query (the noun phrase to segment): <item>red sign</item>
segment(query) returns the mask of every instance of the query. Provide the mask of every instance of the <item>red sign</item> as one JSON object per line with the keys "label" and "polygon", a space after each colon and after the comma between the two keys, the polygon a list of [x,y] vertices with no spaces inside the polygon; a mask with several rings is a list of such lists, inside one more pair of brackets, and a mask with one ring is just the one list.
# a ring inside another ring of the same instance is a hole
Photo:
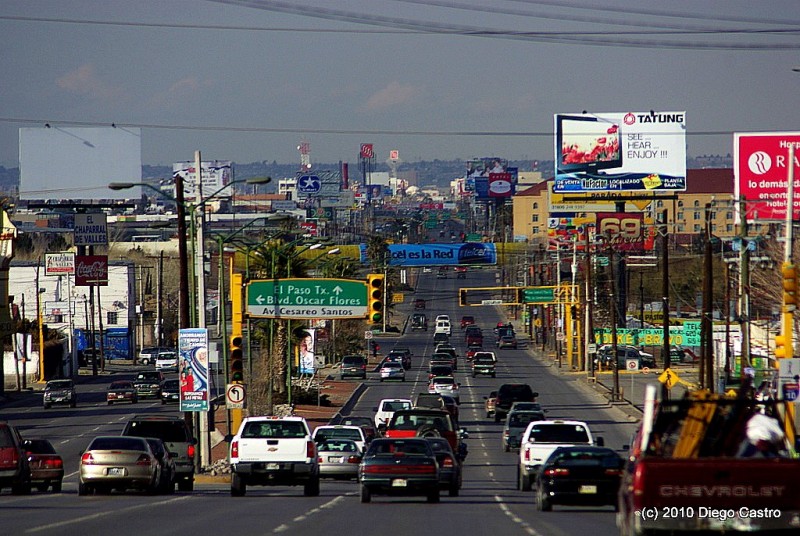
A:
{"label": "red sign", "polygon": [[318,231],[316,222],[299,222],[299,227],[308,234],[314,236],[318,236]]}
{"label": "red sign", "polygon": [[105,255],[100,255],[86,256],[76,255],[75,260],[75,286],[108,286],[108,257]]}
{"label": "red sign", "polygon": [[511,173],[504,172],[502,173],[491,173],[490,171],[488,181],[489,193],[489,197],[511,197],[513,193],[512,188],[512,177]]}
{"label": "red sign", "polygon": [[747,220],[758,219],[785,219],[786,212],[786,198],[788,182],[788,156],[790,144],[795,146],[793,218],[797,219],[800,215],[800,168],[798,161],[800,156],[800,132],[788,132],[784,133],[770,133],[734,134],[734,161],[735,195],[746,199]]}
{"label": "red sign", "polygon": [[615,251],[638,251],[653,250],[654,238],[649,228],[644,226],[642,213],[597,213],[596,218],[596,236],[610,236],[610,243]]}
{"label": "red sign", "polygon": [[374,157],[374,151],[373,144],[361,144],[360,149],[360,157],[364,159],[370,159]]}
{"label": "red sign", "polygon": [[419,203],[419,208],[423,210],[442,210],[443,208],[443,203]]}

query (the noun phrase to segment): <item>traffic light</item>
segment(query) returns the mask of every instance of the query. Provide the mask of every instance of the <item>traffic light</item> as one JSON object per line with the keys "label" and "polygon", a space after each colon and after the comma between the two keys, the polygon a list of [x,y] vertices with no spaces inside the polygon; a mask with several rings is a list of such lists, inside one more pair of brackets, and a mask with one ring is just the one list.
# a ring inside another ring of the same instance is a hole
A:
{"label": "traffic light", "polygon": [[368,288],[368,321],[375,324],[381,323],[383,319],[384,295],[385,291],[384,284],[384,274],[368,274],[367,278]]}
{"label": "traffic light", "polygon": [[229,378],[232,383],[242,383],[244,379],[243,370],[243,337],[239,335],[235,335],[230,337],[229,356]]}
{"label": "traffic light", "polygon": [[787,358],[792,357],[787,346],[788,339],[786,335],[780,334],[781,335],[776,335],[775,340],[776,345],[775,352],[775,356],[778,358]]}
{"label": "traffic light", "polygon": [[783,283],[784,293],[783,298],[784,304],[787,308],[784,312],[792,312],[796,308],[797,302],[797,292],[798,288],[797,283],[797,271],[794,265],[790,263],[784,263],[782,267]]}

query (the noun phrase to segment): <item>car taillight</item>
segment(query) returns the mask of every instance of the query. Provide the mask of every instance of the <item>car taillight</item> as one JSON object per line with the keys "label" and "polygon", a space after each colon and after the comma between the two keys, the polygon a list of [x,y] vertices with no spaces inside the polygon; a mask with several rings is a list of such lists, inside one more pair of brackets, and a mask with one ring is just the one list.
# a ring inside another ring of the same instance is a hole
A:
{"label": "car taillight", "polygon": [[355,464],[359,464],[361,461],[361,456],[351,455],[347,460],[348,463]]}
{"label": "car taillight", "polygon": [[309,458],[315,458],[316,456],[316,446],[314,442],[312,441],[307,441],[306,446],[306,457]]}
{"label": "car taillight", "polygon": [[530,450],[528,449],[526,449],[524,455],[524,460],[526,461],[530,461]]}
{"label": "car taillight", "polygon": [[62,459],[58,458],[48,458],[43,460],[43,464],[45,468],[55,469],[59,469],[63,467],[63,463]]}
{"label": "car taillight", "polygon": [[194,445],[189,445],[187,448],[187,456],[191,459],[193,459],[195,455],[195,450],[196,450]]}
{"label": "car taillight", "polygon": [[231,458],[238,458],[239,456],[238,450],[239,446],[238,441],[232,441],[231,446],[231,455],[230,453]]}
{"label": "car taillight", "polygon": [[92,453],[87,452],[82,455],[81,460],[81,464],[86,465],[90,465],[94,464],[94,460],[91,454]]}
{"label": "car taillight", "polygon": [[442,463],[442,467],[446,468],[450,468],[454,467],[454,463],[452,459],[448,457],[444,459]]}
{"label": "car taillight", "polygon": [[323,458],[322,457],[318,457],[317,459],[318,463],[322,463],[323,462]]}
{"label": "car taillight", "polygon": [[551,468],[544,471],[545,476],[553,477],[562,476],[569,476],[569,470],[565,468]]}
{"label": "car taillight", "polygon": [[150,465],[152,464],[152,460],[150,456],[146,454],[141,454],[143,455],[140,455],[136,462],[136,465]]}
{"label": "car taillight", "polygon": [[619,469],[606,469],[605,472],[606,475],[617,476],[621,475],[622,471]]}
{"label": "car taillight", "polygon": [[363,370],[366,370],[366,365],[364,364],[363,366],[362,364],[360,368]]}
{"label": "car taillight", "polygon": [[510,432],[508,431],[504,431],[503,435],[507,438],[510,437]]}

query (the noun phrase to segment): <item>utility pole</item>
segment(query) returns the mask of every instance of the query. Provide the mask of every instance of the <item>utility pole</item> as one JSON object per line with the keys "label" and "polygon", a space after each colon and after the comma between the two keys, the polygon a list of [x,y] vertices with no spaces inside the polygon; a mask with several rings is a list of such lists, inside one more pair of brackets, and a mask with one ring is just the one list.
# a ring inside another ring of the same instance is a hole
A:
{"label": "utility pole", "polygon": [[747,221],[746,198],[742,195],[739,200],[740,218],[739,236],[740,240],[739,265],[740,269],[739,274],[740,278],[739,283],[739,317],[742,339],[740,361],[740,377],[743,382],[746,377],[745,369],[750,367],[750,306],[749,295],[750,289],[749,252],[747,240],[748,227]]}
{"label": "utility pole", "polygon": [[702,324],[702,350],[700,366],[700,387],[704,387],[713,393],[714,389],[713,381],[714,373],[713,342],[712,302],[713,298],[713,260],[711,238],[711,203],[706,203],[705,208],[705,225],[706,237],[704,249],[703,307]]}
{"label": "utility pole", "polygon": [[613,371],[613,380],[612,401],[617,402],[621,401],[619,370],[618,355],[618,335],[617,331],[618,313],[616,290],[616,276],[614,268],[614,254],[610,236],[607,237],[609,260],[610,282],[610,296],[612,319],[612,355],[611,364]]}
{"label": "utility pole", "polygon": [[[660,232],[662,244],[662,305],[663,327],[663,342],[662,353],[664,357],[664,368],[665,372],[669,370],[671,363],[670,327],[669,312],[670,314],[669,293],[669,246],[668,223],[668,212],[665,208],[662,213],[661,229]],[[661,398],[663,402],[670,399],[670,390],[664,382],[661,391]]]}

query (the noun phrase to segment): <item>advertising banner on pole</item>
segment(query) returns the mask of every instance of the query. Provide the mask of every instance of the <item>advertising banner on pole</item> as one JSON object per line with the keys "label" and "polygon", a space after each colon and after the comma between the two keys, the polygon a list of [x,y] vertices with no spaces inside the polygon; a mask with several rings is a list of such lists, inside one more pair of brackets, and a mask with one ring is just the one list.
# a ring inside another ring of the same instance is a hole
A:
{"label": "advertising banner on pole", "polygon": [[605,191],[682,191],[686,189],[686,173],[685,112],[652,112],[641,112],[555,115],[555,168],[554,193]]}
{"label": "advertising banner on pole", "polygon": [[180,401],[180,412],[195,411],[199,412],[208,411],[209,407],[209,382],[208,331],[204,328],[179,329],[178,349],[179,357]]}
{"label": "advertising banner on pole", "polygon": [[317,334],[317,329],[306,329],[303,333],[303,337],[299,345],[299,370],[300,374],[314,374],[315,370],[315,361]]}

